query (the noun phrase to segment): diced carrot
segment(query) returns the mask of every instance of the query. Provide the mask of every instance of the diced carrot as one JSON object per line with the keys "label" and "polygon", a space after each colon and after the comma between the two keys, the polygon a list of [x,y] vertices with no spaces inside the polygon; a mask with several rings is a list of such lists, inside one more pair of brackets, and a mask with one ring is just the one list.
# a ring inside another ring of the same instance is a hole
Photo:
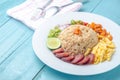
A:
{"label": "diced carrot", "polygon": [[97,28],[94,30],[98,33],[101,33],[102,31],[102,29],[101,28]]}
{"label": "diced carrot", "polygon": [[112,35],[108,32],[107,32],[105,28],[104,30],[101,24],[97,24],[93,22],[92,23],[87,25],[87,26],[91,28],[100,35],[103,36],[107,37],[110,41],[111,40],[113,39]]}
{"label": "diced carrot", "polygon": [[78,35],[81,34],[81,30],[78,28],[77,27],[74,31],[74,34]]}
{"label": "diced carrot", "polygon": [[95,27],[95,23],[93,21],[90,25],[91,28],[94,28]]}
{"label": "diced carrot", "polygon": [[73,33],[78,35],[80,33],[77,31],[73,31],[75,32]]}
{"label": "diced carrot", "polygon": [[112,35],[107,35],[108,39],[111,40],[113,39]]}
{"label": "diced carrot", "polygon": [[103,29],[104,33],[105,31],[105,35],[106,37],[107,33],[106,29]]}
{"label": "diced carrot", "polygon": [[106,34],[103,30],[100,34],[100,35],[105,36]]}
{"label": "diced carrot", "polygon": [[98,28],[102,28],[102,25],[100,24],[96,24],[95,27]]}

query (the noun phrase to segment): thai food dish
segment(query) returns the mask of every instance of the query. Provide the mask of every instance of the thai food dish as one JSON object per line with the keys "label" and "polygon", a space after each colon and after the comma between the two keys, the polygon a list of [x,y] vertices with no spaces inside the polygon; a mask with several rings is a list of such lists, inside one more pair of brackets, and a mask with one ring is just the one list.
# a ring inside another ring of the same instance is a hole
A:
{"label": "thai food dish", "polygon": [[[61,32],[58,37],[59,38],[61,42],[61,46],[64,50],[64,51],[68,52],[72,54],[72,53],[75,54],[81,54],[85,53],[85,52],[88,48],[92,48],[93,47],[97,44],[98,40],[97,34],[95,33],[96,32],[91,29],[91,28],[81,25],[72,25],[68,27]],[[78,33],[77,31],[78,29]]]}
{"label": "thai food dish", "polygon": [[58,25],[53,28],[55,29],[51,29],[48,35],[47,44],[47,46],[52,52],[56,57],[64,61],[72,64],[81,65],[92,64],[96,64],[101,63],[105,61],[110,61],[114,52],[115,52],[115,45],[113,41],[112,42],[113,38],[112,36],[109,31],[108,33],[107,30],[103,28],[101,24],[97,24],[93,22],[91,23],[84,22],[80,20],[71,20],[71,23],[66,24],[62,25]]}

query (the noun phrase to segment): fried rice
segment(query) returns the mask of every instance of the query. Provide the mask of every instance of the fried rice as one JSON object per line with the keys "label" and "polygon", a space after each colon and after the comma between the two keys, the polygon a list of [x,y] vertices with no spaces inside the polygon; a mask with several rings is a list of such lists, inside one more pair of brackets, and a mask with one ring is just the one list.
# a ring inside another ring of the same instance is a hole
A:
{"label": "fried rice", "polygon": [[[64,51],[68,52],[72,54],[84,54],[89,47],[90,49],[94,47],[98,42],[98,38],[96,32],[90,28],[82,25],[70,25],[70,26],[66,28],[60,33],[58,37],[61,41],[61,46],[64,50]],[[77,35],[72,32],[77,28],[79,28],[81,30],[82,34]]]}

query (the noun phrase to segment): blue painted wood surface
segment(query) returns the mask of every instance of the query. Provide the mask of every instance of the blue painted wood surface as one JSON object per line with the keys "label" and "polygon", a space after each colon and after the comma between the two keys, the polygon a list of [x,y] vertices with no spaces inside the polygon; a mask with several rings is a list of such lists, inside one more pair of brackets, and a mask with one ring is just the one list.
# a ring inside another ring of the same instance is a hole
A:
{"label": "blue painted wood surface", "polygon": [[[120,75],[119,77],[120,71],[120,66],[108,72],[102,74],[90,76],[75,76],[61,73],[50,68],[40,61],[36,56],[33,50],[31,40],[32,40],[32,36],[34,32],[34,31],[30,29],[25,25],[22,23],[8,16],[7,17],[6,10],[20,4],[24,2],[26,0],[0,0],[0,80],[120,80]],[[120,5],[119,6],[120,0],[89,0],[89,2],[85,3],[84,4],[83,8],[79,11],[85,12],[89,12],[99,14],[109,18],[118,24],[120,24],[120,9],[119,11]]]}

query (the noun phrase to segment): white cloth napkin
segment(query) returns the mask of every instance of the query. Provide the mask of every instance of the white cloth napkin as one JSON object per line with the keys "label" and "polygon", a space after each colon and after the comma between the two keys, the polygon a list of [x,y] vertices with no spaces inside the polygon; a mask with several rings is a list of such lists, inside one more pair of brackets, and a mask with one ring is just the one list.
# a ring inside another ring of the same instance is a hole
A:
{"label": "white cloth napkin", "polygon": [[[37,10],[40,10],[36,8],[39,8],[37,7],[41,8],[49,1],[47,0],[26,0],[25,2],[13,8],[8,10],[7,13],[8,15],[22,22],[32,29],[34,30],[38,28],[39,26],[40,28],[40,24],[43,24],[41,23],[47,19],[45,18],[39,18],[35,20],[34,17],[35,17],[39,16]],[[56,15],[61,14],[66,12],[77,11],[82,7],[82,3],[81,2],[77,2],[73,4],[63,8],[60,12],[56,13],[58,14]],[[45,8],[48,8],[52,6],[62,6],[69,3],[74,2],[71,0],[52,0],[52,2]]]}

